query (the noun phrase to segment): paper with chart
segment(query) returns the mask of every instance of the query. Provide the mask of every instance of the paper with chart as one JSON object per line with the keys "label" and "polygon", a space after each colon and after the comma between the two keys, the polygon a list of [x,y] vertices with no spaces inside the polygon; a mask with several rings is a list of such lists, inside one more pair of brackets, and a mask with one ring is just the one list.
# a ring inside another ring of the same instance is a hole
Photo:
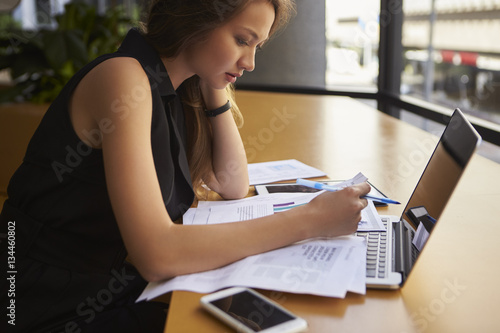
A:
{"label": "paper with chart", "polygon": [[272,182],[302,178],[321,177],[327,175],[322,171],[314,168],[294,159],[290,159],[288,160],[274,161],[270,162],[254,163],[248,164],[248,168],[250,185],[263,184]]}
{"label": "paper with chart", "polygon": [[[305,293],[333,297],[345,297],[347,292],[365,294],[366,244],[364,238],[352,236],[346,236],[330,239],[318,239],[308,240],[275,250],[249,257],[218,269],[175,277],[167,281],[149,284],[137,301],[148,300],[174,290],[183,290],[206,293],[233,286],[242,286],[296,293]],[[255,196],[239,200],[219,201],[200,201],[197,208],[191,208],[184,214],[183,223],[187,225],[238,222],[274,214],[306,204],[324,191],[313,193],[277,193]],[[386,230],[373,204],[369,199],[368,205],[362,212],[362,219],[358,225],[358,231]],[[367,180],[360,172],[354,177],[338,185],[345,187]]]}
{"label": "paper with chart", "polygon": [[343,298],[348,291],[365,294],[365,286],[366,244],[363,238],[351,236],[332,239],[319,239],[302,242],[293,245],[246,258],[221,268],[204,272],[179,276],[164,282],[150,283],[146,288],[137,301],[149,300],[168,292],[176,290],[184,290],[202,293],[207,293],[233,286],[242,286],[295,293],[304,293],[323,296]]}
{"label": "paper with chart", "polygon": [[259,195],[238,200],[222,201],[200,201],[197,208],[191,208],[191,216],[188,220],[184,216],[183,224],[205,224],[242,221],[269,215],[306,204],[321,193],[276,193],[264,196]]}
{"label": "paper with chart", "polygon": [[[232,222],[248,220],[277,213],[306,204],[323,191],[312,193],[275,193],[255,196],[239,200],[221,201],[200,201],[197,208],[190,208],[183,218],[183,224],[206,224]],[[361,213],[361,220],[358,224],[358,231],[384,231],[385,227],[372,201],[368,200],[368,206]]]}

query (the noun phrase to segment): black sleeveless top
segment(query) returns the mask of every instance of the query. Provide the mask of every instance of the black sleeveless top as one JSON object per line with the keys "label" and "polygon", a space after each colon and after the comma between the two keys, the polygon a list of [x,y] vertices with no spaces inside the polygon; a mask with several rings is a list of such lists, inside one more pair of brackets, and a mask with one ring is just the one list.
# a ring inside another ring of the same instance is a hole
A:
{"label": "black sleeveless top", "polygon": [[[132,57],[140,62],[150,81],[153,105],[151,129],[151,145],[157,175],[165,205],[172,221],[179,219],[192,203],[194,198],[186,154],[186,128],[181,102],[157,53],[137,30],[131,29],[117,52],[97,58],[82,69],[71,79],[48,110],[30,142],[23,162],[10,181],[8,189],[8,197],[0,217],[2,228],[10,221],[15,221],[17,265],[26,269],[17,273],[17,295],[24,295],[28,301],[31,297],[28,290],[36,288],[65,289],[62,294],[51,295],[49,300],[36,300],[41,308],[34,310],[36,314],[22,314],[18,308],[18,318],[35,321],[47,315],[47,308],[63,303],[67,310],[78,316],[78,305],[107,286],[110,280],[123,272],[126,253],[111,206],[106,186],[102,151],[88,146],[79,139],[71,124],[68,108],[73,91],[84,76],[101,62],[114,57]],[[123,101],[118,100],[111,106],[115,112],[127,114]],[[89,141],[100,140],[96,133],[89,132],[85,134]],[[136,281],[144,282],[135,271]],[[52,269],[54,277],[45,275]],[[20,303],[24,297],[18,296]]]}

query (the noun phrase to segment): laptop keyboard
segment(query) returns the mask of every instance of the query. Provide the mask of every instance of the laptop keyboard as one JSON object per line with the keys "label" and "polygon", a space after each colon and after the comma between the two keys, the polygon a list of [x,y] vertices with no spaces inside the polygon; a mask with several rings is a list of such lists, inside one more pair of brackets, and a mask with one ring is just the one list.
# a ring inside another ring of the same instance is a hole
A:
{"label": "laptop keyboard", "polygon": [[[385,232],[375,231],[377,232],[357,232],[356,235],[365,238],[367,242],[366,269],[366,277],[371,278],[386,278],[389,264],[389,260],[387,257],[387,233]],[[382,219],[382,221],[387,228],[388,219]]]}

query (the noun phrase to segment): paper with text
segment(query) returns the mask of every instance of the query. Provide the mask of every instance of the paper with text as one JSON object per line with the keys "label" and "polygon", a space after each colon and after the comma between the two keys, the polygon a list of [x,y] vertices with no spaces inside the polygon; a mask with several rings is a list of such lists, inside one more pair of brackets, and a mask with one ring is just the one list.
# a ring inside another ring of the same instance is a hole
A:
{"label": "paper with text", "polygon": [[[183,224],[207,224],[233,222],[242,221],[274,214],[306,204],[324,191],[312,193],[277,193],[255,196],[239,200],[223,201],[200,201],[197,208],[192,208],[187,211],[183,219]],[[358,231],[384,231],[385,227],[373,203],[369,199],[368,206],[361,211],[362,218],[358,225]]]}
{"label": "paper with text", "polygon": [[364,285],[366,244],[363,238],[351,236],[332,239],[317,239],[299,243],[275,250],[252,256],[246,258],[218,269],[175,277],[167,281],[149,284],[137,301],[148,300],[174,290],[184,290],[202,293],[207,293],[233,286],[242,286],[296,293],[302,293],[341,298],[345,297],[347,291],[365,293]]}
{"label": "paper with text", "polygon": [[[330,239],[318,239],[305,241],[282,248],[245,258],[234,263],[214,270],[175,277],[167,281],[149,284],[137,301],[152,299],[162,294],[175,290],[186,290],[195,292],[206,293],[233,286],[243,286],[297,293],[302,293],[343,298],[348,291],[362,294],[366,292],[365,274],[366,266],[366,243],[363,237],[347,236]],[[306,204],[324,191],[313,193],[278,193],[255,196],[239,200],[219,201],[200,201],[197,208],[190,208],[183,217],[183,224],[211,224],[243,221],[265,216]],[[362,212],[362,219],[358,225],[358,231],[386,230],[373,203],[369,200],[368,205]],[[340,184],[344,188],[367,180],[360,172],[355,177]]]}
{"label": "paper with text", "polygon": [[286,160],[248,164],[248,168],[250,185],[263,184],[272,182],[302,178],[321,177],[326,175],[324,172],[318,169],[314,168],[294,159]]}

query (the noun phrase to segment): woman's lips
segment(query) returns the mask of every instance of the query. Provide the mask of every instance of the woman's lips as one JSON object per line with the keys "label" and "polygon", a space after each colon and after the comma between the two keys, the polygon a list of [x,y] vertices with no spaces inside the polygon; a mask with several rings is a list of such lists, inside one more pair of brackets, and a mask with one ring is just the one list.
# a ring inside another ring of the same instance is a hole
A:
{"label": "woman's lips", "polygon": [[237,78],[241,76],[241,74],[233,73],[225,73],[226,77],[226,80],[231,83],[235,83],[237,79]]}

